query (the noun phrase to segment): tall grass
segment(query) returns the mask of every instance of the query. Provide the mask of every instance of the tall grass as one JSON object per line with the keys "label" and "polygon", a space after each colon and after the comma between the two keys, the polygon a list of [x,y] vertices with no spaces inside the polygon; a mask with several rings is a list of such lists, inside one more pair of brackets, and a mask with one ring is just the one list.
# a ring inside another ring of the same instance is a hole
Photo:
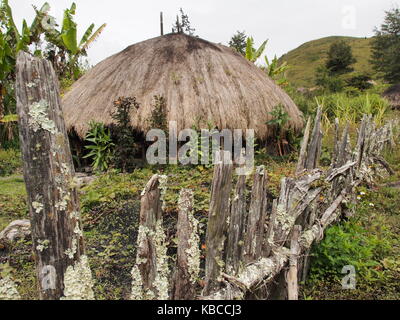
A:
{"label": "tall grass", "polygon": [[355,124],[361,120],[364,114],[371,115],[378,126],[383,124],[384,118],[389,110],[389,106],[388,102],[377,94],[370,94],[368,93],[353,97],[349,96],[344,93],[335,93],[337,94],[324,95],[316,98],[317,104],[322,107],[325,117],[324,117],[326,121],[331,121],[338,117],[340,123],[344,123],[348,122],[351,124]]}

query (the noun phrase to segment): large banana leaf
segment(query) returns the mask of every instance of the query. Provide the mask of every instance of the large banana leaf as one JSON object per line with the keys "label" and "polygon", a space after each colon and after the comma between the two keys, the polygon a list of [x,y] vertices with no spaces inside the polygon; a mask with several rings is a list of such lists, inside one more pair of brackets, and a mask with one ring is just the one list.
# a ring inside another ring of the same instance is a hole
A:
{"label": "large banana leaf", "polygon": [[254,62],[261,56],[265,49],[267,42],[268,44],[268,38],[267,40],[263,42],[261,46],[255,51],[253,59],[254,59]]}
{"label": "large banana leaf", "polygon": [[50,9],[50,5],[46,2],[44,4],[39,10],[34,6],[33,7],[36,13],[36,15],[30,27],[31,35],[31,41],[35,42],[39,40],[40,36],[43,32],[43,28],[42,23],[43,19],[47,16]]}
{"label": "large banana leaf", "polygon": [[16,26],[14,21],[11,7],[9,5],[8,0],[2,0],[2,9],[4,12],[5,13],[8,24],[8,27],[12,30],[14,34],[16,39],[20,39],[20,35],[17,27]]}
{"label": "large banana leaf", "polygon": [[91,35],[92,35],[94,27],[95,27],[95,25],[93,22],[86,31],[83,36],[79,44],[79,48],[81,48],[88,40]]}
{"label": "large banana leaf", "polygon": [[254,41],[252,37],[248,37],[246,43],[246,55],[245,55],[247,60],[252,61],[253,61],[254,52],[254,48],[253,47]]}
{"label": "large banana leaf", "polygon": [[0,29],[0,80],[4,80],[8,74],[13,69],[14,61],[14,57],[13,52],[11,48],[5,38],[3,34]]}
{"label": "large banana leaf", "polygon": [[[106,26],[106,24],[104,24],[98,28],[91,37],[83,42],[82,42],[84,38],[83,37],[80,46],[80,51],[82,51],[87,50],[92,43],[99,37],[102,31],[103,31]],[[94,24],[91,25],[94,27]]]}
{"label": "large banana leaf", "polygon": [[64,13],[63,26],[62,25],[61,37],[65,46],[72,55],[76,55],[78,53],[77,34],[77,25],[73,20],[72,15],[73,15],[75,11],[72,11],[67,9]]}
{"label": "large banana leaf", "polygon": [[27,24],[26,20],[24,18],[23,23],[22,32],[21,37],[17,40],[16,53],[17,53],[21,50],[27,50],[28,46],[30,43],[30,29]]}

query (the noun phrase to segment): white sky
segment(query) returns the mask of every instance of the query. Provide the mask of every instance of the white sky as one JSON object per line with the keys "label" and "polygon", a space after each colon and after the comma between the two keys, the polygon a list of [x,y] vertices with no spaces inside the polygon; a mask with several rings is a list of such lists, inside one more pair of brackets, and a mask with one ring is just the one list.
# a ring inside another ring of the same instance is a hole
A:
{"label": "white sky", "polygon": [[[305,42],[327,36],[338,35],[365,37],[372,37],[374,27],[383,23],[384,11],[400,4],[400,0],[228,0],[220,1],[212,0],[75,0],[77,7],[76,20],[78,24],[78,31],[80,36],[92,22],[98,27],[103,23],[107,23],[107,27],[96,43],[89,49],[89,63],[94,64],[134,43],[160,35],[159,18],[160,11],[164,12],[164,33],[170,32],[172,24],[181,6],[189,16],[192,26],[196,28],[196,35],[213,42],[227,44],[230,38],[239,29],[254,37],[256,44],[260,44],[264,39],[270,39],[266,51],[268,56],[280,56]],[[17,24],[20,28],[25,17],[30,25],[34,15],[32,4],[39,7],[46,1],[42,0],[9,0]],[[51,13],[61,24],[63,11],[72,4],[72,0],[47,0],[51,6]]]}

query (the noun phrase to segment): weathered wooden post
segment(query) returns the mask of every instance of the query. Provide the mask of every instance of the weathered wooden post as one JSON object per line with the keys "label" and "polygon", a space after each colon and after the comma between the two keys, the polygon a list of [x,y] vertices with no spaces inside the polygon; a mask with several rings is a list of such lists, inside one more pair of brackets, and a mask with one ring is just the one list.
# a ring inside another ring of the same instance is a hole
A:
{"label": "weathered wooden post", "polygon": [[315,118],[314,126],[309,145],[307,152],[307,158],[305,161],[305,167],[308,171],[309,170],[316,168],[318,165],[320,153],[321,152],[322,136],[321,126],[322,110],[320,106],[317,111],[317,114]]}
{"label": "weathered wooden post", "polygon": [[203,291],[203,295],[207,295],[220,287],[219,278],[224,266],[223,253],[226,238],[227,224],[227,219],[229,215],[229,198],[231,190],[233,165],[231,161],[231,153],[227,151],[221,151],[216,154],[216,160],[212,185],[207,231],[206,240],[206,255],[205,278],[205,286]]}
{"label": "weathered wooden post", "polygon": [[244,242],[244,262],[248,263],[253,261],[262,255],[263,244],[265,235],[265,228],[264,228],[266,216],[266,211],[267,199],[266,195],[267,189],[267,174],[263,166],[259,166],[256,170],[251,196],[251,200],[249,210],[247,227],[246,232],[246,236]]}
{"label": "weathered wooden post", "polygon": [[20,52],[17,61],[17,72],[16,91],[20,138],[24,167],[24,176],[28,198],[28,202],[31,218],[33,249],[35,256],[40,299],[59,299],[63,297],[75,299],[93,299],[92,282],[90,271],[84,251],[79,202],[74,179],[74,168],[67,135],[62,114],[58,83],[57,77],[49,61],[36,58],[24,52]]}
{"label": "weathered wooden post", "polygon": [[142,193],[141,198],[140,221],[137,242],[137,252],[136,263],[132,270],[132,283],[131,300],[148,300],[157,299],[164,300],[168,299],[168,279],[169,273],[167,261],[166,250],[165,235],[162,224],[162,195],[165,189],[166,177],[164,176],[154,175],[146,185]]}
{"label": "weathered wooden post", "polygon": [[246,175],[240,175],[236,185],[233,199],[231,204],[230,215],[229,228],[225,253],[226,272],[230,274],[235,274],[238,272],[242,258],[244,246],[244,242],[243,240],[245,223],[247,215],[246,206],[246,196],[245,192],[246,184]]}
{"label": "weathered wooden post", "polygon": [[301,144],[301,148],[300,150],[299,157],[296,169],[296,174],[298,174],[302,172],[305,168],[306,161],[307,157],[307,149],[309,141],[311,125],[311,119],[309,116],[306,126]]}
{"label": "weathered wooden post", "polygon": [[289,264],[289,269],[287,275],[287,280],[288,300],[298,300],[298,262],[300,251],[299,239],[302,227],[299,225],[295,225],[293,231],[291,241],[290,251]]}
{"label": "weathered wooden post", "polygon": [[182,189],[180,193],[179,202],[179,208],[177,228],[178,247],[177,254],[177,267],[174,275],[172,293],[172,299],[177,300],[190,300],[196,298],[196,283],[200,268],[200,248],[199,250],[200,240],[198,234],[198,222],[193,215],[193,191],[189,189]]}

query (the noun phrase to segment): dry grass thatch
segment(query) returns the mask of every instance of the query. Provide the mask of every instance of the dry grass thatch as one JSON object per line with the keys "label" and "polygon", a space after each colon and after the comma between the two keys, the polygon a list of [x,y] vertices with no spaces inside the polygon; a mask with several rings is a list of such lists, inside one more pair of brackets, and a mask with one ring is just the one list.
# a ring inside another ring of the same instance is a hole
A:
{"label": "dry grass thatch", "polygon": [[389,88],[385,91],[383,95],[390,103],[392,107],[392,108],[399,109],[400,109],[400,83],[395,85],[394,85]]}
{"label": "dry grass thatch", "polygon": [[178,129],[191,128],[194,123],[204,128],[209,122],[220,128],[241,129],[254,128],[257,136],[263,139],[269,136],[272,132],[264,123],[272,117],[268,114],[277,104],[282,104],[290,116],[290,127],[297,130],[302,128],[303,124],[301,113],[289,96],[257,67],[228,47],[182,34],[169,34],[133,45],[101,62],[79,79],[65,95],[63,99],[63,109],[68,130],[74,129],[82,138],[88,128],[89,121],[93,120],[109,124],[113,121],[110,114],[113,108],[113,101],[120,97],[136,97],[141,106],[132,116],[132,125],[141,132],[146,132],[149,128],[149,119],[154,102],[153,95],[162,95],[167,99],[168,119],[177,121]]}

